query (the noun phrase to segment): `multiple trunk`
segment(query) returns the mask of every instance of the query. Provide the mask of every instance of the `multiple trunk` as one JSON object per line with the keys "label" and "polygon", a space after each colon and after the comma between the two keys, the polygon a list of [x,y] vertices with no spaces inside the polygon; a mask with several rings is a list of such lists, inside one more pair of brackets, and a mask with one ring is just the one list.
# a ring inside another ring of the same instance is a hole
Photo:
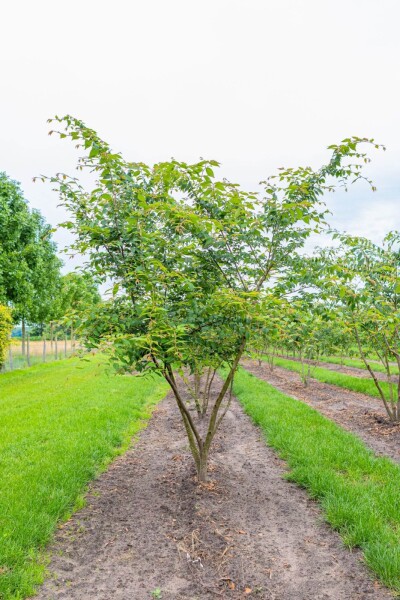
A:
{"label": "multiple trunk", "polygon": [[[234,376],[245,347],[246,340],[243,339],[237,354],[214,402],[210,404],[211,389],[216,373],[216,369],[206,369],[204,373],[195,373],[193,377],[193,384],[185,378],[184,382],[188,392],[194,401],[197,415],[193,415],[184,398],[178,384],[171,366],[167,365],[163,371],[164,376],[173,391],[184,425],[196,467],[199,482],[207,482],[207,473],[208,459],[211,445],[218,428],[228,409],[232,398],[232,389]],[[158,364],[155,358],[153,358],[154,363]]]}

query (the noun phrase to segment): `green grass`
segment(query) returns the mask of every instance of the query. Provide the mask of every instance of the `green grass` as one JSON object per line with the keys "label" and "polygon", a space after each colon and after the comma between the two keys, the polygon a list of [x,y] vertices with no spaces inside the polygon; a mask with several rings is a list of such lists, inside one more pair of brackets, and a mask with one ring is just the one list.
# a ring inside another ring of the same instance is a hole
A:
{"label": "green grass", "polygon": [[[367,370],[363,361],[359,359],[351,358],[346,358],[342,359],[336,356],[329,356],[325,357],[321,357],[321,360],[325,362],[357,368]],[[386,373],[386,371],[383,365],[375,362],[371,362],[371,366],[375,372]],[[399,372],[398,368],[394,364],[391,367],[391,374],[398,374]]]}
{"label": "green grass", "polygon": [[[311,373],[311,377],[325,383],[336,385],[343,388],[380,398],[379,393],[372,379],[373,378],[361,378],[341,373],[320,367],[312,367]],[[301,372],[302,367],[300,362],[276,357],[274,360],[274,364],[280,367],[299,373]],[[389,398],[389,384],[384,381],[379,383],[387,398]]]}
{"label": "green grass", "polygon": [[234,392],[248,414],[264,433],[268,444],[278,451],[280,456],[287,462],[290,469],[288,479],[307,489],[311,496],[319,500],[327,520],[341,535],[345,544],[350,547],[358,546],[362,549],[366,563],[385,584],[400,592],[400,467],[387,458],[378,458],[355,436],[347,432],[305,404],[287,396],[240,368],[235,379]]}
{"label": "green grass", "polygon": [[152,408],[167,392],[166,384],[159,380],[114,375],[108,371],[102,358],[97,356],[86,362],[73,358],[0,375],[0,599],[21,599],[32,593],[35,585],[43,580],[46,562],[45,548],[52,536],[58,522],[66,519],[77,508],[83,505],[83,496],[88,482],[104,469],[109,461],[128,447],[132,436],[140,430],[150,416]]}

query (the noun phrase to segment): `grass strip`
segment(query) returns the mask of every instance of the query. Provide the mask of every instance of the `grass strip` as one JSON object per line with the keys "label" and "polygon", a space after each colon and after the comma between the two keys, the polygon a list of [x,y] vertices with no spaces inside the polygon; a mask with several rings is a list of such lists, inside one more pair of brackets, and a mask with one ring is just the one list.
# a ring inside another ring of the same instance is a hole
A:
{"label": "grass strip", "polygon": [[[312,367],[311,372],[311,377],[325,383],[331,384],[357,392],[380,398],[379,393],[372,379],[373,378],[362,378],[349,375],[334,371],[321,367]],[[301,363],[293,360],[276,357],[274,360],[274,364],[281,367],[301,374],[302,367]],[[383,380],[380,384],[388,399],[389,397],[389,384]],[[392,388],[395,389],[395,383]]]}
{"label": "grass strip", "polygon": [[[321,361],[325,362],[340,365],[358,368],[367,371],[367,370],[363,361],[359,359],[347,358],[342,359],[337,356],[327,356],[325,357],[321,357]],[[379,363],[370,361],[371,366],[374,371],[382,373],[387,373],[383,365]],[[399,373],[398,367],[394,365],[391,365],[391,372],[393,375]],[[367,373],[366,376],[370,376]]]}
{"label": "grass strip", "polygon": [[116,375],[108,371],[103,357],[97,356],[85,361],[69,359],[0,375],[0,596],[2,600],[21,599],[33,593],[35,586],[43,581],[46,563],[45,548],[53,534],[58,522],[67,519],[72,512],[84,504],[83,495],[87,485],[115,456],[128,448],[132,436],[145,426],[153,407],[166,394],[167,386],[160,380]]}
{"label": "grass strip", "polygon": [[262,430],[269,445],[274,448],[287,463],[290,469],[288,479],[307,489],[310,495],[319,500],[327,520],[333,528],[339,531],[346,546],[361,548],[366,563],[384,584],[400,593],[400,467],[389,459],[375,456],[358,437],[344,430],[309,406],[286,395],[241,368],[238,372],[234,384],[234,393],[243,406],[245,411]]}

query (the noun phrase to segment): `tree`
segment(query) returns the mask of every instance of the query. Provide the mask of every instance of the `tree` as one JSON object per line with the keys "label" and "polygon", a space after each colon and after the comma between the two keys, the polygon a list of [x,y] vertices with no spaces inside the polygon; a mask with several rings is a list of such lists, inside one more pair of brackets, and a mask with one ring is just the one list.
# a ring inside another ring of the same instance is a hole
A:
{"label": "tree", "polygon": [[[342,322],[353,344],[356,344],[361,358],[374,382],[391,421],[400,421],[400,232],[391,232],[385,238],[381,247],[364,238],[337,234],[342,243],[340,248],[325,252],[324,260],[325,277],[322,286],[329,299],[335,305],[337,319]],[[374,363],[369,358],[372,351],[384,367],[387,377],[387,387],[382,385],[374,370]],[[393,382],[392,360],[396,362],[398,368],[397,383]]]}
{"label": "tree", "polygon": [[21,321],[23,329],[23,342],[26,322],[32,323],[43,324],[52,318],[59,282],[61,263],[56,254],[56,246],[51,238],[51,227],[47,225],[39,211],[29,209],[18,184],[7,177],[4,173],[0,173],[0,300],[13,308],[13,317],[16,322]]}
{"label": "tree", "polygon": [[281,338],[283,346],[290,352],[297,356],[301,365],[300,377],[306,387],[312,375],[313,370],[318,364],[322,356],[331,352],[334,347],[334,338],[332,338],[332,322],[334,315],[319,297],[316,297],[308,292],[303,292],[300,296],[293,299],[287,308],[281,322],[282,334]]}
{"label": "tree", "polygon": [[[215,179],[214,171],[218,162],[203,160],[193,165],[173,160],[150,167],[142,163],[127,162],[79,120],[69,116],[54,119],[65,127],[58,133],[84,147],[86,154],[79,160],[78,169],[91,169],[97,178],[94,188],[86,191],[78,179],[61,173],[51,178],[72,218],[65,224],[76,236],[75,250],[88,255],[88,266],[96,277],[113,280],[114,297],[85,320],[87,343],[108,349],[116,366],[122,371],[159,374],[165,378],[173,391],[186,431],[200,481],[206,481],[208,455],[212,441],[229,404],[234,375],[252,332],[269,318],[262,311],[264,297],[292,266],[311,231],[318,230],[324,221],[325,210],[321,198],[323,192],[334,187],[326,180],[331,177],[344,182],[349,177],[361,177],[361,162],[367,157],[357,149],[365,140],[353,138],[331,147],[332,156],[329,162],[317,171],[307,168],[281,170],[277,178],[264,182],[264,194],[248,193],[228,181]],[[204,381],[200,395],[207,394],[205,371],[223,368],[224,374],[220,389],[208,406],[207,417],[197,421],[190,405],[190,392],[186,395],[179,379],[187,380],[188,375],[196,375]]]}
{"label": "tree", "polygon": [[259,367],[262,363],[263,357],[266,357],[268,365],[271,371],[273,370],[275,357],[279,349],[283,347],[285,336],[285,316],[290,309],[290,304],[282,298],[275,295],[277,294],[271,294],[264,299],[262,311],[268,317],[265,322],[261,322],[257,328],[253,328],[251,340],[249,342],[250,356],[258,359]]}
{"label": "tree", "polygon": [[30,296],[31,291],[27,279],[29,269],[23,254],[24,250],[30,239],[30,220],[31,216],[18,184],[7,177],[5,173],[0,173],[0,301],[15,304],[24,296]]}

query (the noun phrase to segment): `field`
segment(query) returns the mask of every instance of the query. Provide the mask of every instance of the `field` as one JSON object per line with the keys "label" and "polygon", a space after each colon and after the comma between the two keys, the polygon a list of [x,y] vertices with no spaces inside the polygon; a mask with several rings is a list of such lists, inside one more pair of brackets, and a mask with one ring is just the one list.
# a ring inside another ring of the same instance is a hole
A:
{"label": "field", "polygon": [[45,549],[58,523],[68,518],[72,511],[83,505],[83,494],[89,481],[104,468],[110,460],[129,446],[131,437],[143,427],[154,406],[166,393],[166,385],[160,381],[109,374],[101,358],[92,357],[84,363],[78,359],[70,359],[0,375],[0,537],[2,541],[0,547],[0,598],[23,598],[32,593],[34,585],[43,579],[46,560]]}
{"label": "field", "polygon": [[65,358],[71,355],[73,351],[79,349],[79,344],[68,339],[61,339],[57,341],[57,348],[55,341],[47,340],[39,340],[29,341],[29,354],[27,344],[23,355],[22,350],[22,343],[20,339],[16,338],[12,338],[11,343],[5,357],[5,363],[3,367],[3,371],[10,371],[48,362]]}

